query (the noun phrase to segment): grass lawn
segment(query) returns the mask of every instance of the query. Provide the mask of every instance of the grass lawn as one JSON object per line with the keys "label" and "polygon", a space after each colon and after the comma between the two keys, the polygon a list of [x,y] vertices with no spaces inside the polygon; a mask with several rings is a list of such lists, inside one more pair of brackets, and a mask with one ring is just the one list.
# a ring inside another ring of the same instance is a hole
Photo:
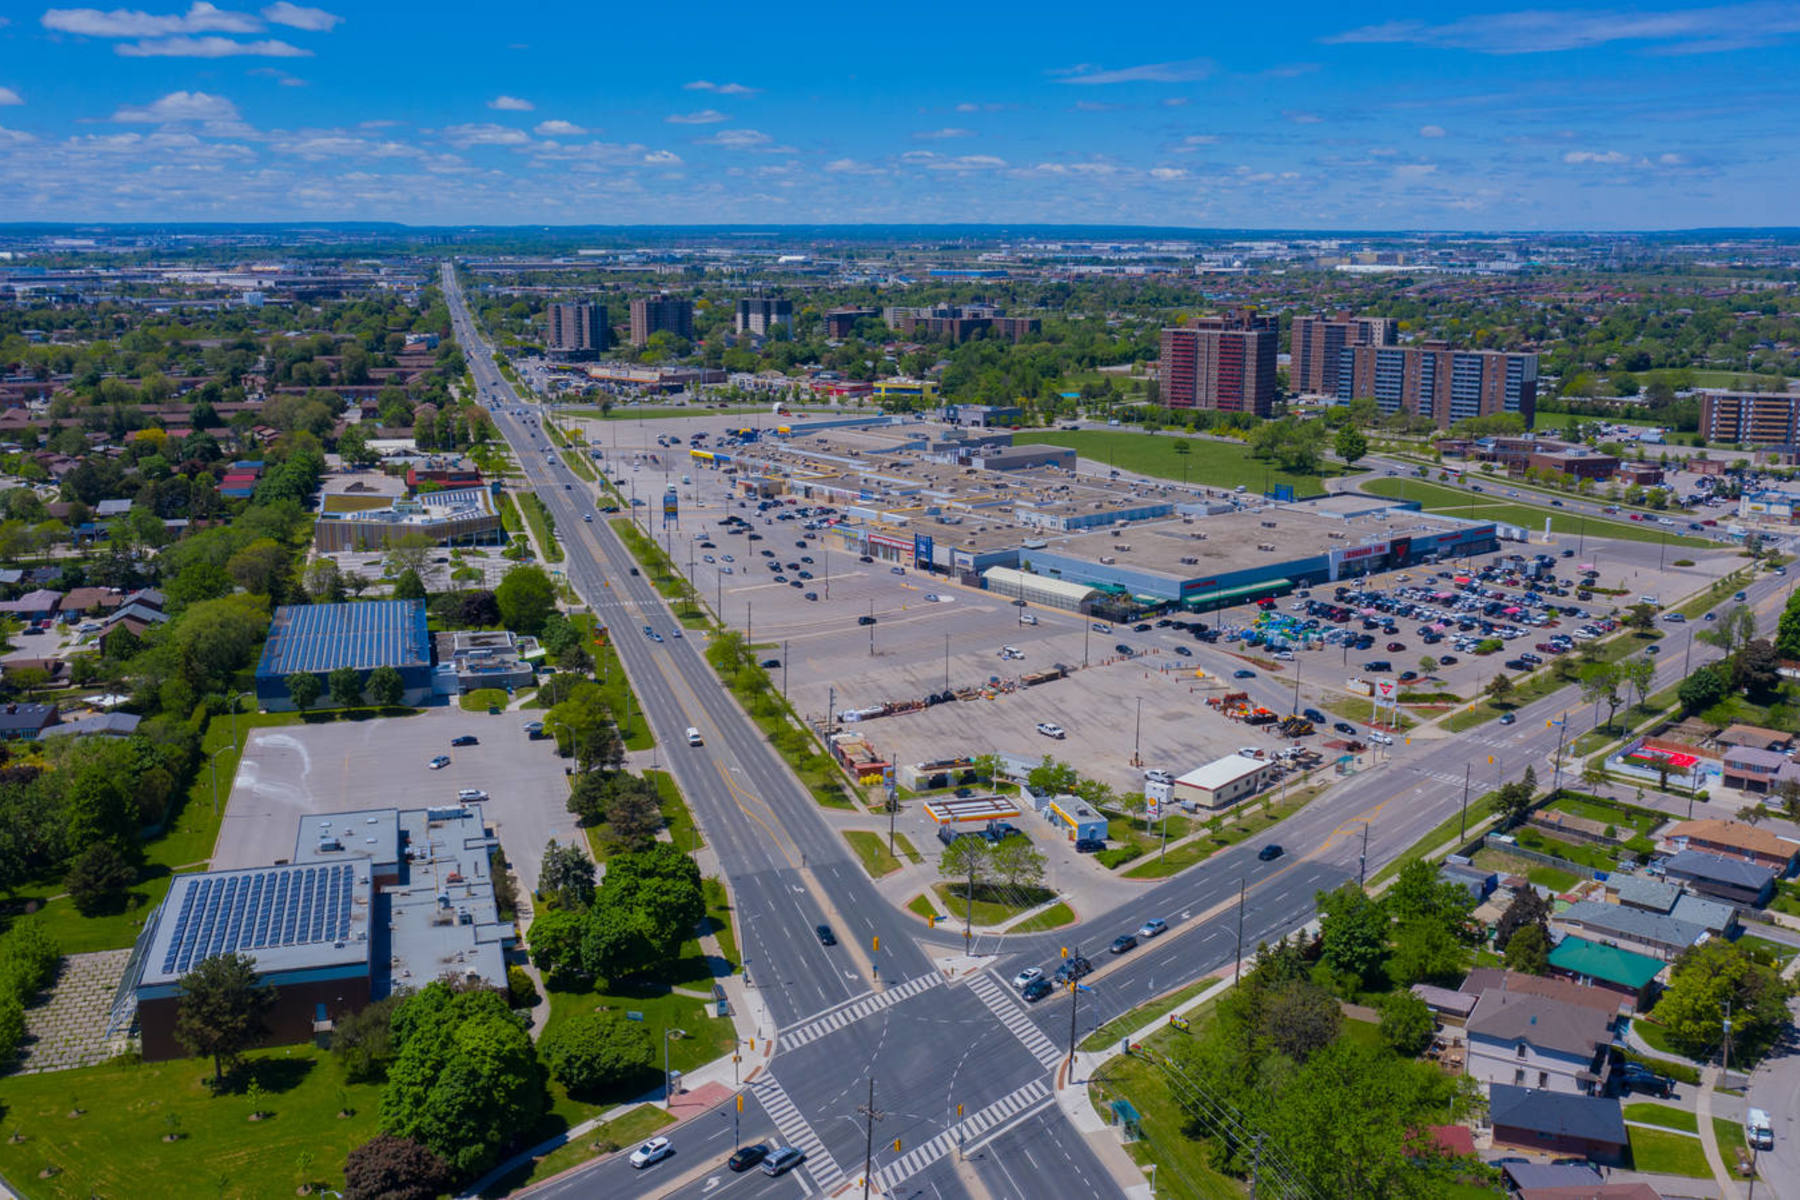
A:
{"label": "grass lawn", "polygon": [[1744,1134],[1744,1128],[1741,1123],[1722,1117],[1714,1116],[1712,1120],[1715,1138],[1725,1163],[1735,1172],[1737,1149],[1748,1149]]}
{"label": "grass lawn", "polygon": [[[1000,889],[977,884],[973,891],[972,922],[975,926],[989,926],[1002,924],[1049,899],[1051,894],[1040,889]],[[946,881],[935,885],[933,889],[945,910],[959,920],[971,912],[970,902],[965,885]]]}
{"label": "grass lawn", "polygon": [[1580,879],[1573,873],[1563,869],[1545,866],[1537,866],[1527,871],[1527,877],[1532,883],[1549,889],[1554,892],[1561,893],[1570,890]]}
{"label": "grass lawn", "polygon": [[[1496,718],[1503,712],[1516,710],[1530,703],[1570,686],[1549,663],[1544,668],[1532,673],[1510,691],[1501,705],[1484,698],[1446,717],[1441,723],[1444,728],[1453,732],[1460,732]],[[1597,644],[1597,661],[1611,663],[1633,655],[1662,637],[1661,630],[1643,634],[1628,630]],[[1620,709],[1620,715],[1630,720],[1627,709]],[[1578,710],[1581,706],[1577,700],[1570,708]],[[1497,653],[1494,657],[1497,662],[1503,655]],[[1579,665],[1580,659],[1570,660]]]}
{"label": "grass lawn", "polygon": [[1044,931],[1059,928],[1074,923],[1075,915],[1072,909],[1065,903],[1060,902],[1038,914],[1009,928],[1008,933],[1026,933]]}
{"label": "grass lawn", "polygon": [[355,495],[338,493],[325,495],[323,502],[323,511],[327,513],[349,513],[388,507],[392,502],[393,497],[378,495]]}
{"label": "grass lawn", "polygon": [[649,579],[658,592],[671,602],[670,608],[686,628],[704,628],[711,624],[699,604],[697,592],[669,559],[662,545],[649,538],[631,517],[614,517],[609,523],[621,541],[638,562],[645,578]]}
{"label": "grass lawn", "polygon": [[[1654,543],[1663,541],[1664,526],[1581,516],[1564,511],[1494,497],[1494,491],[1508,486],[1503,479],[1481,479],[1482,495],[1414,479],[1384,478],[1364,482],[1361,490],[1378,496],[1421,502],[1424,510],[1518,525],[1539,532],[1547,516],[1554,533],[1593,536]],[[1716,548],[1716,542],[1670,532],[1667,536],[1668,545],[1701,549]]]}
{"label": "grass lawn", "polygon": [[552,531],[553,521],[544,505],[534,492],[521,492],[517,498],[520,510],[529,526],[533,540],[544,561],[553,563],[563,561],[564,554]]}
{"label": "grass lawn", "polygon": [[485,713],[489,707],[498,707],[504,709],[511,699],[503,689],[491,688],[484,688],[464,693],[460,698],[459,703],[463,711],[474,713]]}
{"label": "grass lawn", "polygon": [[935,916],[941,915],[938,908],[927,895],[921,895],[908,902],[906,908],[922,919],[929,920]]}
{"label": "grass lawn", "polygon": [[1548,807],[1553,810],[1623,828],[1628,827],[1640,834],[1648,835],[1667,819],[1666,815],[1647,809],[1616,807],[1569,795],[1562,795]]}
{"label": "grass lawn", "polygon": [[[1375,705],[1371,698],[1356,696],[1344,696],[1332,695],[1322,702],[1324,710],[1360,724],[1369,724],[1373,718]],[[1402,711],[1399,715],[1401,730],[1414,728],[1419,722]],[[1383,705],[1384,729],[1393,728],[1388,719],[1388,707]]]}
{"label": "grass lawn", "polygon": [[885,835],[870,831],[844,831],[843,835],[866,871],[873,878],[879,878],[900,868],[900,861],[888,852]]}
{"label": "grass lawn", "polygon": [[[1423,857],[1441,845],[1460,836],[1463,825],[1463,815],[1459,812],[1425,834],[1406,851],[1378,872],[1370,881],[1372,886],[1397,873],[1408,862]],[[1493,813],[1496,795],[1490,792],[1470,801],[1467,811],[1467,829],[1476,830],[1485,818]]]}
{"label": "grass lawn", "polygon": [[734,972],[742,966],[732,918],[732,908],[727,890],[723,882],[715,877],[706,877],[701,881],[707,909],[707,918],[711,932],[719,942],[720,948]]}
{"label": "grass lawn", "polygon": [[1698,1132],[1698,1118],[1695,1112],[1664,1105],[1645,1102],[1625,1104],[1622,1111],[1625,1120],[1693,1133]]}
{"label": "grass lawn", "polygon": [[[1230,489],[1240,485],[1260,495],[1265,486],[1291,485],[1298,497],[1317,495],[1323,490],[1319,473],[1292,473],[1272,468],[1253,458],[1241,442],[1108,430],[1104,431],[1032,431],[1027,441],[1071,447],[1082,457],[1127,472],[1176,480],[1191,483]],[[1184,444],[1190,448],[1186,454],[1177,453],[1175,447]]]}
{"label": "grass lawn", "polygon": [[[342,1165],[349,1149],[375,1135],[380,1084],[348,1084],[336,1060],[308,1046],[258,1051],[246,1057],[266,1093],[261,1106],[275,1116],[253,1124],[249,1104],[240,1093],[214,1096],[205,1085],[211,1065],[193,1058],[141,1065],[117,1061],[74,1070],[8,1077],[5,1083],[7,1139],[0,1139],[0,1172],[34,1198],[82,1200],[95,1195],[185,1200],[203,1192],[224,1197],[289,1197],[302,1181],[343,1188]],[[38,1173],[52,1163],[61,1173],[41,1180]],[[165,1143],[173,1116],[180,1140]],[[299,1168],[302,1151],[312,1155],[305,1172]],[[66,1115],[78,1104],[85,1114],[77,1119]],[[351,1109],[351,1117],[338,1119],[339,1108]]]}
{"label": "grass lawn", "polygon": [[[1211,1149],[1206,1141],[1187,1136],[1192,1119],[1175,1098],[1160,1070],[1137,1057],[1115,1057],[1103,1067],[1100,1078],[1090,1085],[1096,1107],[1103,1112],[1113,1098],[1127,1099],[1140,1114],[1143,1139],[1126,1145],[1126,1151],[1142,1166],[1157,1163],[1157,1194],[1182,1200],[1240,1200],[1247,1193],[1244,1183],[1220,1172],[1211,1165]],[[1191,1036],[1168,1028],[1147,1041],[1152,1048],[1166,1051],[1166,1039]]]}
{"label": "grass lawn", "polygon": [[1123,873],[1126,878],[1151,879],[1167,877],[1204,860],[1219,849],[1253,838],[1267,831],[1310,801],[1323,785],[1315,785],[1289,791],[1284,801],[1277,792],[1239,807],[1237,819],[1223,822],[1217,830],[1211,830],[1160,853],[1155,849],[1146,849],[1141,862]]}
{"label": "grass lawn", "polygon": [[636,698],[624,668],[610,637],[597,639],[595,633],[595,617],[590,613],[577,613],[571,621],[588,636],[588,649],[594,660],[593,679],[601,688],[628,750],[646,750],[655,745],[654,737],[643,714],[641,702]]}
{"label": "grass lawn", "polygon": [[[1203,979],[1136,1007],[1104,1024],[1087,1036],[1079,1045],[1079,1049],[1086,1051],[1099,1050],[1116,1043],[1118,1039],[1163,1017],[1216,982],[1210,979]],[[1188,1014],[1190,1024],[1206,1020],[1214,1001],[1209,1001]]]}
{"label": "grass lawn", "polygon": [[1634,1126],[1627,1126],[1633,1170],[1694,1178],[1712,1178],[1712,1172],[1706,1161],[1701,1144],[1697,1137]]}
{"label": "grass lawn", "polygon": [[1737,944],[1745,948],[1771,956],[1777,963],[1785,965],[1797,952],[1795,947],[1750,934],[1743,934],[1737,940]]}
{"label": "grass lawn", "polygon": [[1683,1059],[1688,1057],[1672,1045],[1663,1026],[1650,1020],[1639,1018],[1632,1023],[1632,1027],[1644,1043],[1660,1053]]}
{"label": "grass lawn", "polygon": [[596,481],[596,475],[586,454],[577,449],[569,449],[561,452],[561,456],[575,474],[585,481],[591,483]]}
{"label": "grass lawn", "polygon": [[652,1104],[644,1104],[630,1110],[577,1139],[506,1174],[482,1193],[483,1197],[497,1197],[509,1194],[595,1158],[632,1146],[675,1120],[667,1111]]}
{"label": "grass lawn", "polygon": [[659,795],[661,812],[673,843],[687,853],[694,853],[705,846],[705,842],[695,823],[676,782],[668,772],[647,769],[642,776],[656,786]]}
{"label": "grass lawn", "polygon": [[914,864],[920,864],[923,860],[921,853],[915,848],[904,833],[895,833],[894,840],[896,850]]}

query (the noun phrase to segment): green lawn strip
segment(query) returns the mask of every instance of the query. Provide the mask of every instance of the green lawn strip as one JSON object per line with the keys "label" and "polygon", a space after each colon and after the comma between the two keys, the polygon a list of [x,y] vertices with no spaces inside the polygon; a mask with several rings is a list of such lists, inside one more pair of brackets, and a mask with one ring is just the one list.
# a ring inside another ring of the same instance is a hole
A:
{"label": "green lawn strip", "polygon": [[[11,1076],[5,1081],[7,1138],[0,1139],[0,1172],[36,1200],[82,1200],[95,1195],[184,1200],[202,1192],[224,1196],[289,1197],[302,1182],[342,1189],[344,1160],[350,1149],[376,1135],[380,1084],[350,1084],[332,1057],[305,1045],[254,1052],[245,1057],[265,1094],[259,1106],[274,1116],[259,1122],[249,1121],[250,1105],[241,1093],[214,1096],[205,1083],[211,1076],[210,1061],[183,1059],[148,1064],[122,1059],[80,1069]],[[52,1164],[60,1172],[50,1179],[38,1179],[39,1172]],[[299,1160],[303,1151],[312,1157],[303,1174]],[[347,1108],[353,1115],[339,1120],[337,1111]],[[181,1135],[170,1143],[162,1139],[173,1131]],[[83,1116],[66,1115],[78,1106]]]}
{"label": "green lawn strip", "polygon": [[1761,951],[1773,957],[1778,963],[1785,965],[1797,952],[1795,947],[1751,934],[1743,934],[1737,940],[1738,945],[1756,951]]}
{"label": "green lawn strip", "polygon": [[919,895],[907,903],[906,908],[921,918],[928,920],[935,916],[940,915],[938,906],[934,904],[927,895]]}
{"label": "green lawn strip", "polygon": [[[1322,493],[1321,472],[1288,472],[1253,458],[1243,443],[1235,441],[1160,435],[1124,430],[1034,431],[1019,434],[1021,442],[1072,447],[1082,458],[1109,464],[1120,471],[1224,488],[1243,487],[1260,494],[1266,486],[1292,485],[1297,496],[1313,496]],[[1177,453],[1175,446],[1186,444],[1187,453]],[[1341,473],[1333,467],[1326,467],[1325,474]]]}
{"label": "green lawn strip", "polygon": [[[1141,1165],[1157,1164],[1157,1196],[1189,1200],[1241,1200],[1245,1193],[1244,1183],[1213,1168],[1211,1147],[1206,1139],[1189,1136],[1194,1117],[1177,1101],[1160,1069],[1135,1056],[1119,1056],[1108,1061],[1090,1085],[1096,1109],[1105,1113],[1112,1099],[1125,1099],[1139,1114],[1143,1139],[1126,1145],[1126,1151]],[[1191,1035],[1168,1027],[1146,1040],[1149,1047],[1167,1053],[1167,1039]]]}
{"label": "green lawn strip", "polygon": [[565,554],[553,534],[553,519],[535,492],[521,492],[518,497],[519,506],[530,529],[534,541],[546,562],[562,562]]}
{"label": "green lawn strip", "polygon": [[700,606],[696,592],[668,558],[661,545],[648,536],[628,517],[617,517],[610,520],[611,526],[638,562],[644,574],[660,594],[670,601],[676,617],[688,628],[706,628],[711,623]]}
{"label": "green lawn strip", "polygon": [[904,833],[895,833],[894,838],[895,849],[913,864],[919,864],[923,862],[923,858]]}
{"label": "green lawn strip", "polygon": [[1593,799],[1565,793],[1547,806],[1549,810],[1561,812],[1620,827],[1628,827],[1640,834],[1648,835],[1668,819],[1667,815],[1654,810],[1628,805],[1612,805]]}
{"label": "green lawn strip", "polygon": [[721,951],[734,972],[741,967],[741,963],[735,929],[732,920],[732,908],[728,892],[722,880],[715,877],[707,877],[701,882],[706,903],[710,931],[719,943]]}
{"label": "green lawn strip", "polygon": [[1235,810],[1234,819],[1213,818],[1219,822],[1216,827],[1209,821],[1205,832],[1178,845],[1172,845],[1166,852],[1154,847],[1146,848],[1138,865],[1123,873],[1125,877],[1135,879],[1165,878],[1204,860],[1217,851],[1264,833],[1308,802],[1319,788],[1309,787],[1291,791],[1284,801],[1278,794],[1267,794],[1259,801],[1253,800]]}
{"label": "green lawn strip", "polygon": [[[1369,724],[1373,717],[1375,705],[1373,699],[1359,696],[1346,696],[1334,695],[1322,702],[1326,710],[1354,722]],[[1400,726],[1403,731],[1419,724],[1417,720],[1402,712],[1400,716]],[[1383,705],[1384,728],[1392,729],[1391,721],[1387,719],[1388,707]]]}
{"label": "green lawn strip", "polygon": [[1075,915],[1072,909],[1065,903],[1060,902],[1026,920],[1009,927],[1007,933],[1027,933],[1045,931],[1062,927],[1074,923]]}
{"label": "green lawn strip", "polygon": [[1556,893],[1567,892],[1579,882],[1580,878],[1571,872],[1558,868],[1543,866],[1534,866],[1527,873],[1527,877],[1531,883],[1545,887]]}
{"label": "green lawn strip", "polygon": [[[974,888],[973,897],[972,921],[975,926],[990,926],[999,925],[1035,907],[1050,897],[1046,894],[1029,893],[1016,896],[1010,892],[979,884]],[[971,912],[965,885],[947,881],[934,885],[933,889],[944,909],[956,920],[961,920]]]}
{"label": "green lawn strip", "polygon": [[899,860],[888,852],[885,835],[869,831],[852,831],[843,831],[844,837],[871,878],[879,878],[901,868]]}
{"label": "green lawn strip", "polygon": [[[1452,839],[1458,838],[1463,826],[1463,817],[1460,811],[1457,815],[1448,818],[1423,836],[1398,857],[1379,871],[1370,881],[1372,886],[1397,873],[1406,863],[1425,856]],[[1470,800],[1467,811],[1467,830],[1477,829],[1483,820],[1494,811],[1496,794],[1491,792]]]}
{"label": "green lawn strip", "polygon": [[1673,610],[1681,613],[1690,621],[1698,620],[1708,611],[1737,592],[1743,590],[1751,580],[1742,577],[1735,571],[1729,575],[1717,581]]}
{"label": "green lawn strip", "polygon": [[1735,1176],[1739,1150],[1748,1151],[1743,1124],[1728,1118],[1715,1116],[1711,1118],[1716,1142],[1725,1163]]}
{"label": "green lawn strip", "polygon": [[503,491],[500,496],[499,510],[502,519],[503,527],[508,533],[516,535],[524,531],[525,525],[511,494]]}
{"label": "green lawn strip", "polygon": [[[1105,1023],[1080,1042],[1078,1048],[1083,1051],[1096,1051],[1112,1046],[1121,1038],[1163,1017],[1216,982],[1211,979],[1202,979],[1136,1007]],[[1208,1018],[1215,1001],[1209,1001],[1188,1013],[1186,1019],[1192,1024],[1201,1022]]]}
{"label": "green lawn strip", "polygon": [[[1494,489],[1512,486],[1502,479],[1481,479],[1486,492],[1478,494],[1415,479],[1381,478],[1364,482],[1360,487],[1364,492],[1393,499],[1418,501],[1426,511],[1460,515],[1518,525],[1534,532],[1542,531],[1544,519],[1549,518],[1553,532],[1572,536],[1583,535],[1656,543],[1663,540],[1665,527],[1652,524],[1591,517],[1495,497]],[[1667,534],[1668,545],[1703,549],[1716,549],[1718,543],[1672,532]]]}
{"label": "green lawn strip", "polygon": [[562,450],[562,457],[577,476],[590,483],[596,482],[597,476],[586,455],[577,449]]}
{"label": "green lawn strip", "polygon": [[1669,1039],[1666,1029],[1661,1025],[1649,1020],[1640,1018],[1634,1021],[1632,1027],[1634,1031],[1643,1042],[1657,1052],[1685,1060],[1688,1057],[1675,1047]]}
{"label": "green lawn strip", "polygon": [[645,779],[655,785],[659,795],[661,811],[672,842],[686,853],[694,853],[705,846],[705,841],[697,827],[676,782],[669,772],[657,770],[645,770],[642,774]]}
{"label": "green lawn strip", "polygon": [[1711,1178],[1712,1174],[1699,1139],[1678,1133],[1627,1125],[1632,1169],[1643,1172],[1697,1178]]}
{"label": "green lawn strip", "polygon": [[504,1196],[586,1162],[632,1146],[676,1120],[668,1111],[653,1104],[642,1104],[554,1150],[502,1176],[481,1193],[484,1197]]}
{"label": "green lawn strip", "polygon": [[[1441,726],[1452,732],[1460,732],[1498,717],[1501,713],[1518,709],[1573,685],[1559,675],[1551,663],[1514,685],[1501,704],[1489,699],[1481,699],[1443,719]],[[1611,663],[1630,656],[1663,637],[1660,630],[1644,634],[1627,630],[1598,644],[1596,661]],[[1576,700],[1572,707],[1580,708],[1580,701]],[[1492,657],[1499,660],[1501,653]]]}
{"label": "green lawn strip", "polygon": [[460,697],[459,704],[463,711],[474,713],[485,713],[489,707],[498,707],[504,709],[511,699],[503,689],[484,688],[465,693]]}
{"label": "green lawn strip", "polygon": [[558,410],[558,416],[602,420],[649,420],[698,417],[722,415],[768,415],[769,409],[765,406],[718,406],[697,405],[692,407],[642,407],[622,406],[603,411],[597,408],[571,408]]}
{"label": "green lawn strip", "polygon": [[1629,1103],[1623,1107],[1622,1114],[1626,1121],[1641,1123],[1698,1134],[1698,1118],[1695,1112],[1663,1105],[1645,1102]]}
{"label": "green lawn strip", "polygon": [[[1626,1050],[1622,1056],[1626,1062],[1639,1064],[1673,1080],[1696,1087],[1700,1080],[1700,1070],[1689,1061],[1676,1061]],[[1636,1022],[1634,1026],[1641,1035],[1646,1025],[1642,1022]]]}
{"label": "green lawn strip", "polygon": [[[570,619],[586,636],[588,649],[595,662],[593,680],[602,688],[609,709],[618,725],[626,748],[634,751],[651,749],[655,744],[654,736],[644,715],[641,703],[636,697],[617,651],[611,640],[612,630],[603,644],[595,643],[594,636],[596,618],[590,613],[575,613]],[[528,701],[526,707],[542,707]]]}

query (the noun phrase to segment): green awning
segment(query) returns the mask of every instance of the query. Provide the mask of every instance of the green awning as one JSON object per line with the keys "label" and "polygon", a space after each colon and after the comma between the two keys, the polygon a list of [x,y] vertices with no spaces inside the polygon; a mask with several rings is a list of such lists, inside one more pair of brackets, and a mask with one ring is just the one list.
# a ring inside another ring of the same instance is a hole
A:
{"label": "green awning", "polygon": [[1183,597],[1183,606],[1195,609],[1207,608],[1215,604],[1253,594],[1270,594],[1293,586],[1292,579],[1282,578],[1217,590]]}
{"label": "green awning", "polygon": [[1565,938],[1550,953],[1548,961],[1553,968],[1628,987],[1634,990],[1641,989],[1658,975],[1666,965],[1660,960],[1614,947],[1571,936]]}

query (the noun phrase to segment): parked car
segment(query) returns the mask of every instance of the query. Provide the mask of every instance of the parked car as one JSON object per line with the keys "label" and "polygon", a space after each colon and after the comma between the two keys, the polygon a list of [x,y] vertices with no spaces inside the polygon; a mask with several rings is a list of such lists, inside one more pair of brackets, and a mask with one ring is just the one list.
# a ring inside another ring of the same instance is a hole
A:
{"label": "parked car", "polygon": [[440,755],[431,759],[428,764],[429,769],[437,770],[442,769],[450,765],[452,760],[448,755]]}
{"label": "parked car", "polygon": [[1335,722],[1332,727],[1334,731],[1349,736],[1354,736],[1358,733],[1355,727],[1345,722]]}
{"label": "parked car", "polygon": [[1075,841],[1073,849],[1078,853],[1095,853],[1106,849],[1106,843],[1103,839],[1083,838]]}
{"label": "parked car", "polygon": [[1047,722],[1041,722],[1036,725],[1037,732],[1044,736],[1059,740],[1065,738],[1065,730],[1059,725]]}
{"label": "parked car", "polygon": [[478,744],[478,738],[473,735],[461,735],[452,739],[450,743],[452,747],[472,746]]}
{"label": "parked car", "polygon": [[468,802],[475,802],[486,801],[489,797],[484,790],[476,788],[459,788],[458,797],[459,801]]}

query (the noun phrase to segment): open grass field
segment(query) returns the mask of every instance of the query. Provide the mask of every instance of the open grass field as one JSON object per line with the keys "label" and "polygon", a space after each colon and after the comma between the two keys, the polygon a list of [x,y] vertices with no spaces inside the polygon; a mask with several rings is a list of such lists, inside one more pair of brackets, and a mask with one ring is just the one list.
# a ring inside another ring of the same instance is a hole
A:
{"label": "open grass field", "polygon": [[[1118,1039],[1161,1018],[1214,984],[1215,980],[1209,978],[1200,980],[1130,1010],[1099,1027],[1080,1043],[1079,1048],[1084,1051],[1100,1050],[1116,1043]],[[1210,1000],[1186,1015],[1191,1024],[1199,1023],[1207,1018],[1215,1001]]]}
{"label": "open grass field", "polygon": [[1065,903],[1060,902],[1038,914],[1009,928],[1008,933],[1027,933],[1045,931],[1062,927],[1074,923],[1075,915],[1072,909]]}
{"label": "open grass field", "polygon": [[1647,1102],[1624,1104],[1622,1111],[1624,1120],[1692,1133],[1698,1132],[1698,1118],[1694,1112],[1665,1105]]}
{"label": "open grass field", "polygon": [[[1159,1070],[1138,1057],[1116,1057],[1108,1062],[1090,1087],[1096,1107],[1103,1112],[1113,1098],[1126,1098],[1139,1113],[1143,1139],[1125,1147],[1132,1157],[1147,1169],[1151,1161],[1157,1164],[1157,1195],[1182,1200],[1240,1200],[1248,1193],[1244,1183],[1216,1171],[1210,1163],[1211,1148],[1206,1141],[1187,1136],[1192,1119],[1175,1097]],[[1171,1028],[1152,1036],[1147,1044],[1166,1053],[1168,1040],[1191,1036]]]}
{"label": "open grass field", "polygon": [[[1081,457],[1127,472],[1228,489],[1241,485],[1259,494],[1266,486],[1291,485],[1298,497],[1317,495],[1323,491],[1320,473],[1290,473],[1253,458],[1242,443],[1114,430],[1020,432],[1017,439],[1022,443],[1042,443],[1073,447]],[[1182,443],[1189,447],[1187,454],[1177,453],[1175,447]],[[1340,473],[1331,467],[1325,473]]]}
{"label": "open grass field", "polygon": [[[972,923],[976,926],[1000,925],[1016,917],[1050,898],[1050,894],[1040,889],[1006,889],[976,884],[972,897]],[[944,881],[933,886],[943,910],[959,922],[971,912],[971,901],[965,885]]]}
{"label": "open grass field", "polygon": [[631,1109],[582,1136],[504,1175],[482,1192],[483,1197],[497,1197],[507,1195],[595,1158],[618,1152],[612,1147],[629,1148],[676,1120],[667,1111],[652,1104],[643,1104]]}
{"label": "open grass field", "polygon": [[1627,1125],[1633,1169],[1650,1173],[1709,1179],[1712,1175],[1699,1139],[1685,1134]]}
{"label": "open grass field", "polygon": [[898,870],[901,864],[897,858],[888,852],[886,835],[870,831],[844,831],[843,835],[867,873],[873,878],[879,878]]}
{"label": "open grass field", "polygon": [[[1663,540],[1664,527],[1597,517],[1589,517],[1494,496],[1495,489],[1508,487],[1504,480],[1483,480],[1484,495],[1418,480],[1380,478],[1362,483],[1363,492],[1388,498],[1418,501],[1426,511],[1513,524],[1537,531],[1548,516],[1553,532],[1656,543]],[[1713,542],[1668,531],[1668,545],[1701,549],[1714,547]]]}

